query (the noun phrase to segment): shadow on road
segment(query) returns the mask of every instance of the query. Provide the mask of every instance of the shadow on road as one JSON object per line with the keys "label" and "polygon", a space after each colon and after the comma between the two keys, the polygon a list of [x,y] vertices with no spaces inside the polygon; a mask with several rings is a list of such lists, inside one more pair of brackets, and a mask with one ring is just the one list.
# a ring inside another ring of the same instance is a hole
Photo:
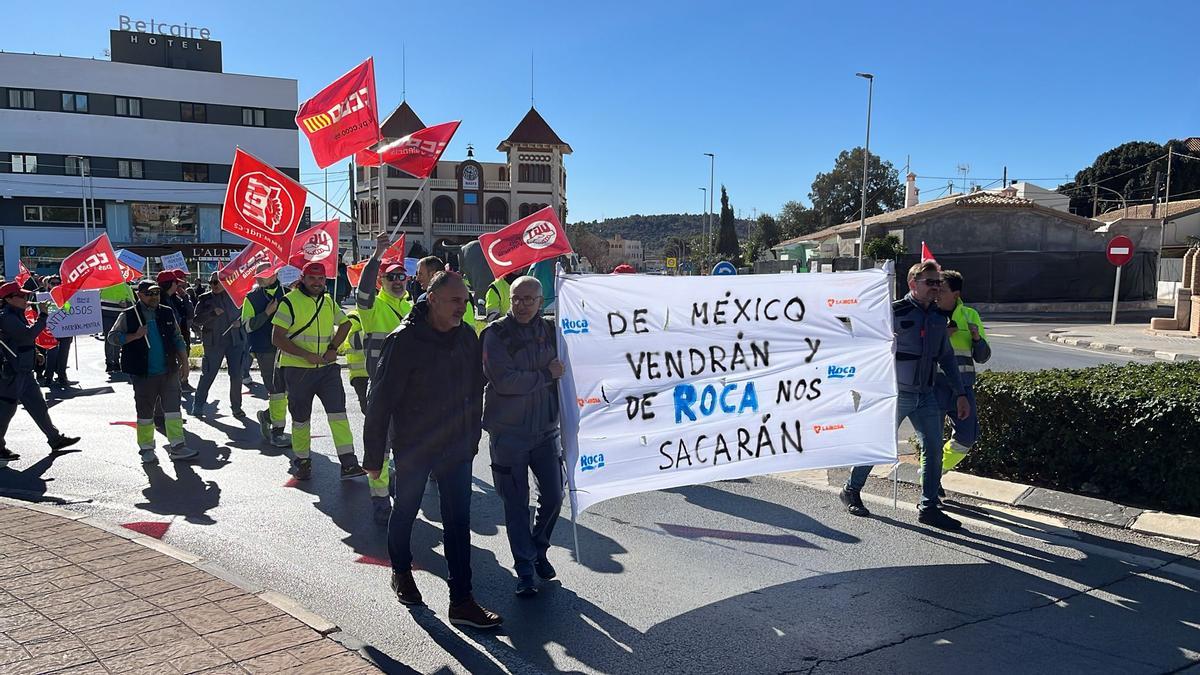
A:
{"label": "shadow on road", "polygon": [[61,497],[46,496],[48,482],[55,479],[43,477],[56,460],[63,456],[80,452],[79,447],[50,453],[25,469],[14,469],[11,462],[0,470],[0,495],[27,501],[48,501],[56,503],[66,503]]}
{"label": "shadow on road", "polygon": [[186,462],[172,462],[175,474],[174,478],[167,474],[160,464],[144,464],[143,468],[150,482],[142,493],[147,501],[133,505],[140,509],[164,516],[180,516],[190,523],[200,525],[210,525],[216,523],[207,513],[220,504],[221,488],[215,481],[206,481],[200,478],[192,465]]}
{"label": "shadow on road", "polygon": [[108,394],[114,393],[114,388],[107,386],[84,389],[62,388],[54,388],[49,390],[45,396],[48,408],[52,408],[63,402],[77,398]]}
{"label": "shadow on road", "polygon": [[781,529],[810,534],[833,541],[852,544],[861,542],[858,537],[832,528],[804,513],[784,505],[767,501],[743,494],[722,489],[713,485],[697,485],[665,490],[664,492],[682,495],[688,503],[716,512]]}

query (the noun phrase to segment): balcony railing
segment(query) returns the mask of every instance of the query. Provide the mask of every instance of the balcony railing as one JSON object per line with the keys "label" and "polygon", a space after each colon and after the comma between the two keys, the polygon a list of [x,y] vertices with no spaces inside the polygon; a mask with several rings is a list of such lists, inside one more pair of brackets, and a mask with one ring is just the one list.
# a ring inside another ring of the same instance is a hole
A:
{"label": "balcony railing", "polygon": [[432,189],[457,189],[459,183],[454,179],[429,179],[429,187]]}
{"label": "balcony railing", "polygon": [[503,228],[505,224],[480,224],[458,223],[433,223],[433,235],[477,236],[481,234],[495,232]]}
{"label": "balcony railing", "polygon": [[511,181],[484,181],[484,189],[492,191],[509,191],[511,187]]}

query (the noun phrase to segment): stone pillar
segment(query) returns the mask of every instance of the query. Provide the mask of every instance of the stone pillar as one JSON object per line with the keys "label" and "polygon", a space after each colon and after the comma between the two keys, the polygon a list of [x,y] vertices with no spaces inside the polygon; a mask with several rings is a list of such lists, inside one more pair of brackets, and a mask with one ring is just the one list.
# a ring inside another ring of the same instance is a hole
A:
{"label": "stone pillar", "polygon": [[1200,265],[1197,264],[1197,259],[1200,258],[1200,248],[1190,248],[1185,254],[1184,258],[1182,284],[1183,289],[1195,292],[1200,289],[1197,283],[1200,277],[1197,273],[1200,269]]}

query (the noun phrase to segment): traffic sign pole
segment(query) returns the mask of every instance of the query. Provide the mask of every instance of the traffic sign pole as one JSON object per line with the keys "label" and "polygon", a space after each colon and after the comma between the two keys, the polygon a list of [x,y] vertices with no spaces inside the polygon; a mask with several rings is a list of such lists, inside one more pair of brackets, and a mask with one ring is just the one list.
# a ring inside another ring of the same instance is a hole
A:
{"label": "traffic sign pole", "polygon": [[1116,267],[1113,298],[1110,320],[1110,325],[1115,325],[1122,267],[1132,259],[1134,251],[1134,244],[1129,238],[1123,235],[1118,235],[1109,241],[1106,248],[1106,254],[1108,261]]}
{"label": "traffic sign pole", "polygon": [[1115,278],[1113,298],[1110,321],[1110,325],[1115,325],[1117,312],[1118,299],[1121,276],[1122,266],[1117,266]]}

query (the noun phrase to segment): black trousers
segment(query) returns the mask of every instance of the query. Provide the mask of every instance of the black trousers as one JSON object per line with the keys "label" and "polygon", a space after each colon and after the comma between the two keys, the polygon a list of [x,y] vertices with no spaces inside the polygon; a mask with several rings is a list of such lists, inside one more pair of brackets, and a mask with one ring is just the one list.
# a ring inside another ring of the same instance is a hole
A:
{"label": "black trousers", "polygon": [[18,372],[12,382],[0,383],[0,447],[4,447],[9,425],[14,416],[18,406],[23,406],[49,440],[57,437],[61,434],[51,421],[46,402],[32,372]]}

